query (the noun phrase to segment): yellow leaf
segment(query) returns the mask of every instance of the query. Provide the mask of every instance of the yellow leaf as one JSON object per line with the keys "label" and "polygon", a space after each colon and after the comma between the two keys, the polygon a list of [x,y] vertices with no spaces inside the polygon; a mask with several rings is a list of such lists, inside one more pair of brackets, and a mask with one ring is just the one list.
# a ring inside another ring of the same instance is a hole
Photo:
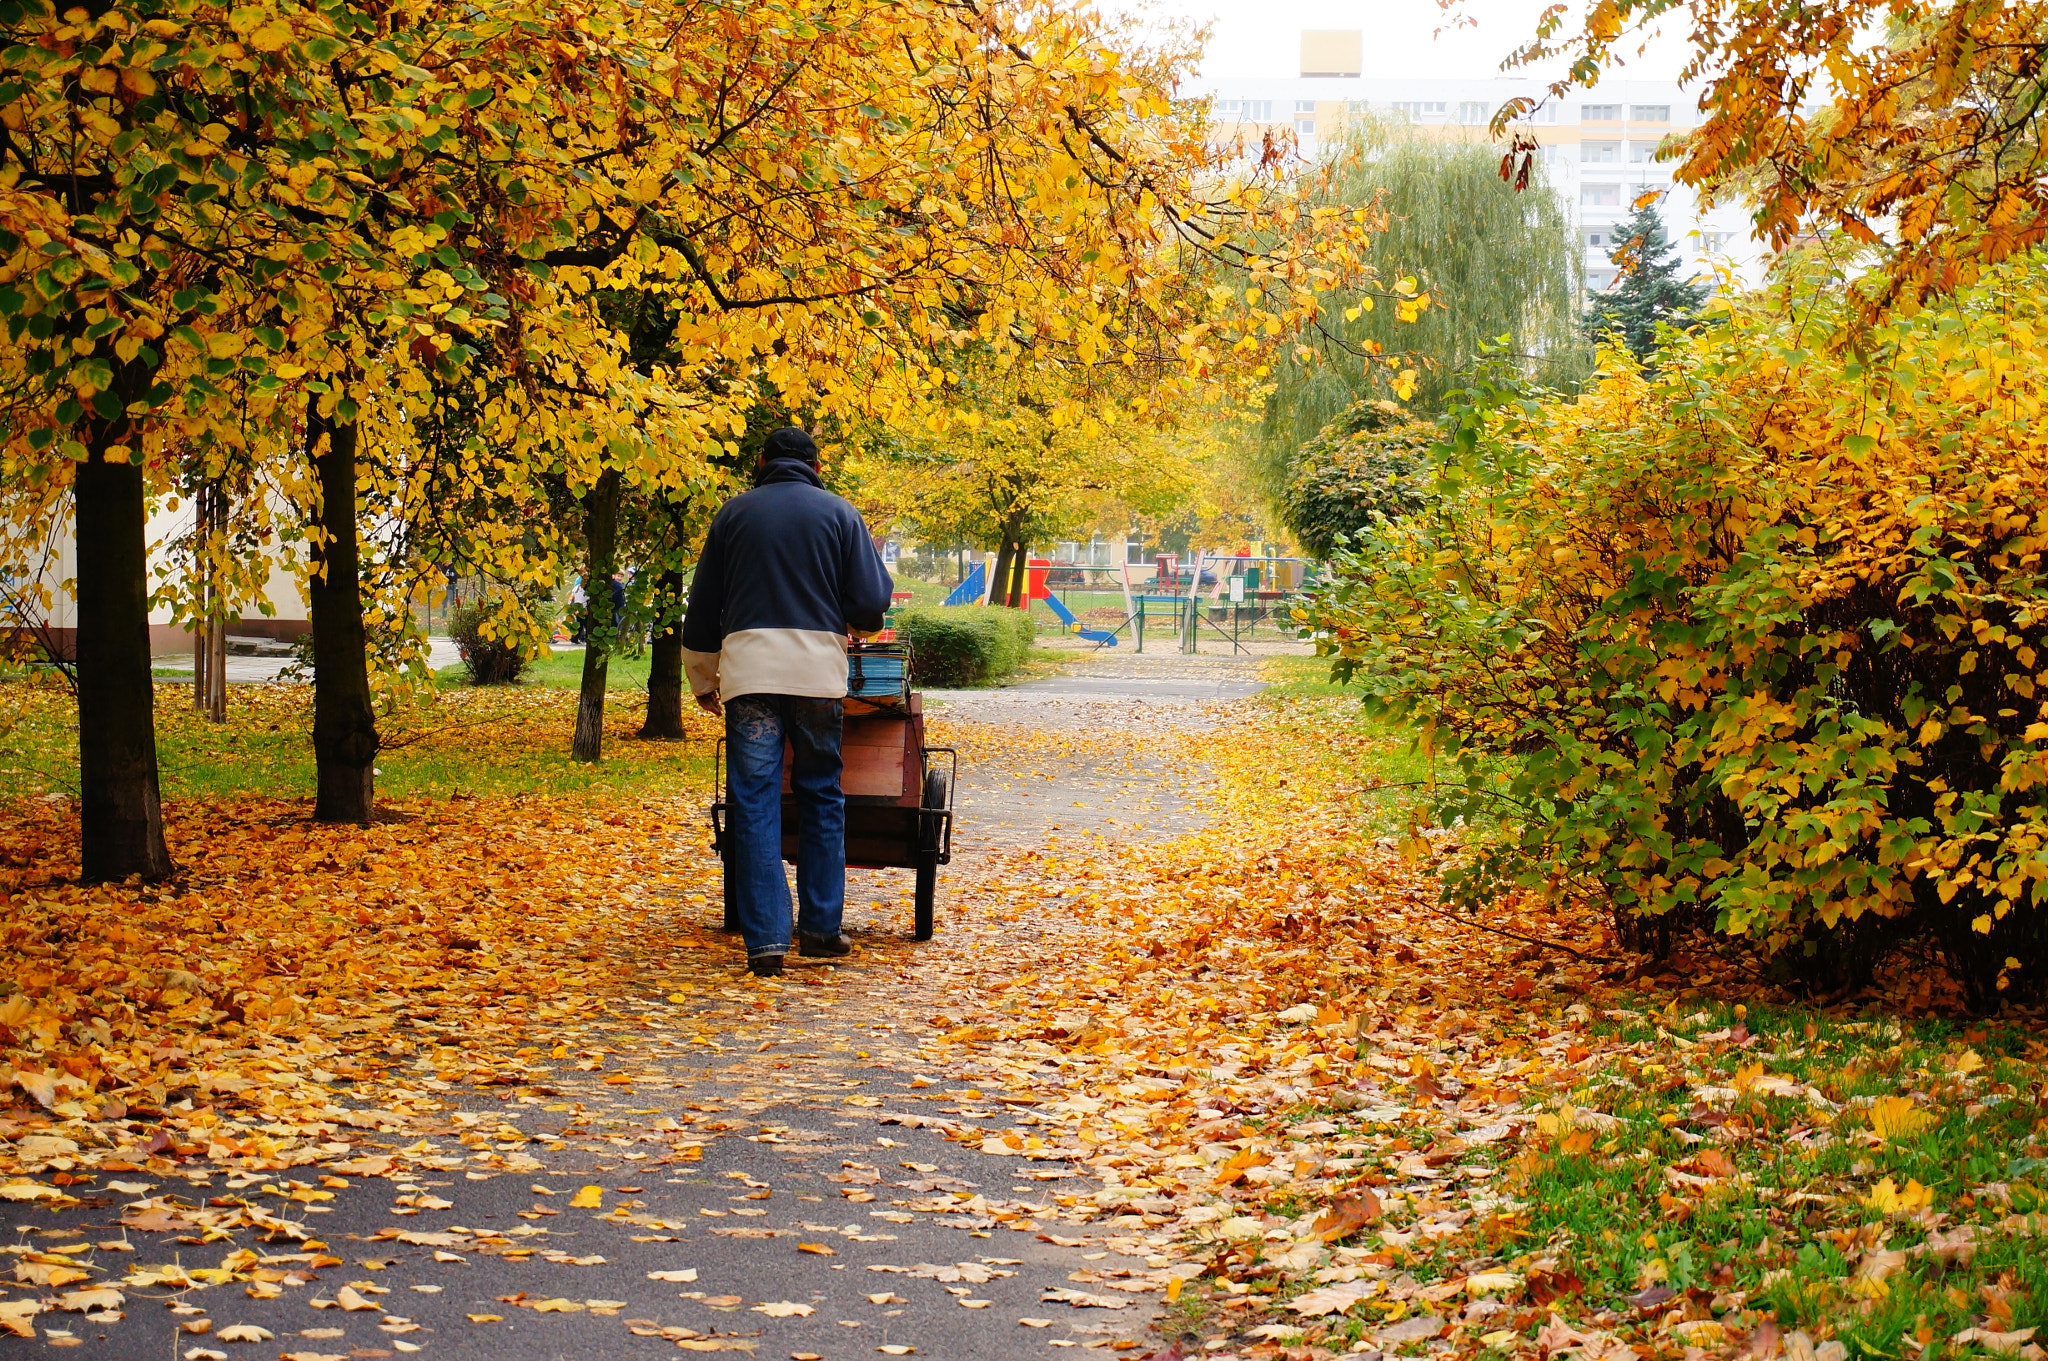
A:
{"label": "yellow leaf", "polygon": [[483,1314],[473,1313],[467,1315],[468,1319],[475,1323],[484,1323],[502,1321],[503,1316],[495,1314],[481,1313]]}
{"label": "yellow leaf", "polygon": [[1881,1139],[1888,1140],[1916,1135],[1933,1125],[1933,1118],[1931,1114],[1916,1107],[1909,1097],[1888,1096],[1877,1099],[1870,1108],[1869,1115],[1873,1132]]}
{"label": "yellow leaf", "polygon": [[554,1298],[537,1302],[527,1306],[536,1312],[555,1312],[566,1313],[583,1311],[585,1307],[582,1303],[564,1298]]}
{"label": "yellow leaf", "polygon": [[1933,1190],[1910,1178],[1904,1189],[1898,1188],[1893,1178],[1885,1177],[1863,1199],[1864,1204],[1885,1214],[1911,1213],[1932,1206]]}
{"label": "yellow leaf", "polygon": [[595,1185],[587,1185],[579,1190],[569,1203],[572,1208],[587,1209],[602,1208],[602,1188]]}
{"label": "yellow leaf", "polygon": [[827,1245],[820,1243],[804,1243],[800,1242],[797,1249],[801,1252],[829,1256],[836,1255],[836,1250]]}

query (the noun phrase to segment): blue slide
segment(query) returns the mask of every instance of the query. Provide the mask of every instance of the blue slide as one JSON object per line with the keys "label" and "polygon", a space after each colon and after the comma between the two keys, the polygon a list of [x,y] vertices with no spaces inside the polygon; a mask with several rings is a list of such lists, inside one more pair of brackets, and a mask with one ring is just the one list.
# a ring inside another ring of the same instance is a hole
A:
{"label": "blue slide", "polygon": [[1068,630],[1076,633],[1085,640],[1101,645],[1118,646],[1118,640],[1113,633],[1083,626],[1056,595],[1048,593],[1043,599],[1048,607]]}
{"label": "blue slide", "polygon": [[984,565],[978,562],[962,582],[943,601],[944,606],[953,606],[978,603],[982,597]]}

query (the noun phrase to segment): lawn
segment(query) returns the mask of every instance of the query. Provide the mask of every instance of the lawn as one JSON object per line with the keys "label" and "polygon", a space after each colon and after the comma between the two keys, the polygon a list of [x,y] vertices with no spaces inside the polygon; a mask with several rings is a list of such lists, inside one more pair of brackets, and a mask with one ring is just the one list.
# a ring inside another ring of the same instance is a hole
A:
{"label": "lawn", "polygon": [[[644,711],[644,691],[613,690],[607,705],[606,760],[596,765],[572,761],[567,754],[575,720],[575,693],[547,685],[483,688],[445,684],[430,692],[388,700],[378,722],[387,747],[377,760],[379,796],[395,799],[495,794],[661,796],[707,786],[717,722],[691,708],[684,717],[691,736],[680,743],[635,740]],[[156,687],[158,750],[164,796],[172,800],[245,796],[306,797],[314,791],[310,686],[286,684],[231,685],[226,723],[211,725],[191,708],[189,685],[162,682]],[[0,681],[0,801],[77,791],[76,708],[68,693],[54,683]]]}

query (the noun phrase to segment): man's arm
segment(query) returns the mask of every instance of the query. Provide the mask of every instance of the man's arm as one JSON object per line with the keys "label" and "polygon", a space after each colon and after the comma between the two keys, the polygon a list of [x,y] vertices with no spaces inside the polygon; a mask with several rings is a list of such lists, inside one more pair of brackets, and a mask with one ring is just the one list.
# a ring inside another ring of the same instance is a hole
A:
{"label": "man's arm", "polygon": [[882,628],[891,600],[893,581],[883,564],[864,523],[856,512],[852,517],[852,530],[843,549],[840,578],[840,601],[843,618],[849,629],[870,634]]}
{"label": "man's arm", "polygon": [[723,636],[725,556],[724,538],[717,520],[713,520],[698,562],[683,623],[682,638],[685,677],[699,706],[713,714],[719,713],[719,663]]}

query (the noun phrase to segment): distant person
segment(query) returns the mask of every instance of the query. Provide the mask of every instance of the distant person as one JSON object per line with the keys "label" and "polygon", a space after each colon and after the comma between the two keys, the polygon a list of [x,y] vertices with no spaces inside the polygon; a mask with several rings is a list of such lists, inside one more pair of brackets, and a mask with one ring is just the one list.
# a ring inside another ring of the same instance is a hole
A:
{"label": "distant person", "polygon": [[856,508],[823,487],[816,445],[806,431],[786,426],[768,436],[751,489],[727,501],[710,524],[682,627],[686,676],[701,708],[726,719],[730,888],[753,975],[780,976],[790,944],[790,902],[781,862],[781,779],[785,741],[793,751],[792,785],[799,811],[797,946],[802,957],[841,957],[852,951],[842,931],[845,867],[841,745],[842,705],[848,682],[847,636],[880,630],[894,585]]}

